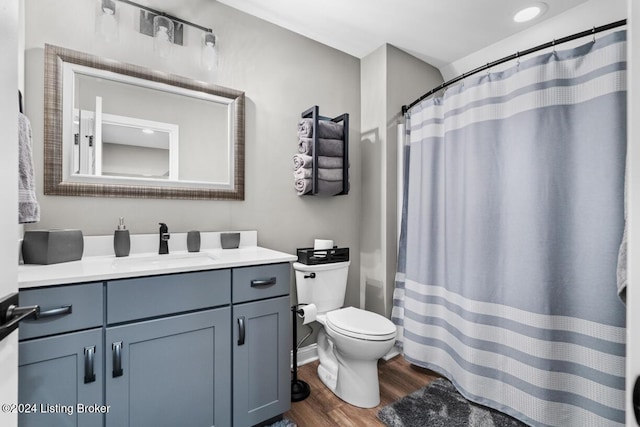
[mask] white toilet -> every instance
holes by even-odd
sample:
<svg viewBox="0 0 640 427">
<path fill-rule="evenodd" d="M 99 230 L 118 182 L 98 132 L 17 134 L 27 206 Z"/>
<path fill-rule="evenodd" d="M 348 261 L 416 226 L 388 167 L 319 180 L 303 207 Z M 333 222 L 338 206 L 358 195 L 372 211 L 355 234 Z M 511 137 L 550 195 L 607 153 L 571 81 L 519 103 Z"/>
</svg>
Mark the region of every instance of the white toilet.
<svg viewBox="0 0 640 427">
<path fill-rule="evenodd" d="M 377 361 L 391 350 L 395 342 L 397 327 L 388 319 L 378 314 L 351 307 L 342 308 L 344 302 L 349 265 L 348 261 L 344 262 L 313 265 L 308 265 L 296 262 L 292 265 L 296 273 L 296 281 L 298 304 L 315 304 L 317 308 L 317 320 L 323 327 L 319 332 L 317 337 L 319 361 L 318 374 L 324 384 L 343 400 L 352 405 L 365 408 L 376 407 L 380 401 Z"/>
</svg>

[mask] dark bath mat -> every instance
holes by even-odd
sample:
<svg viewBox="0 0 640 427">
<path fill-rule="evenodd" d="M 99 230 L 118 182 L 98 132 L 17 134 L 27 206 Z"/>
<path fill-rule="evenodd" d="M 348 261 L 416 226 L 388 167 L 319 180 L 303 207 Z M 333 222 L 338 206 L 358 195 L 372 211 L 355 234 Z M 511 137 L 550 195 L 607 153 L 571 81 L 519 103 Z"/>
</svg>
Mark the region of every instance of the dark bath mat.
<svg viewBox="0 0 640 427">
<path fill-rule="evenodd" d="M 470 426 L 481 427 L 521 427 L 526 425 L 512 417 L 490 408 L 470 402 L 463 397 L 447 379 L 437 379 L 425 387 L 382 408 L 377 415 L 379 419 L 389 427 L 466 427 Z"/>
</svg>

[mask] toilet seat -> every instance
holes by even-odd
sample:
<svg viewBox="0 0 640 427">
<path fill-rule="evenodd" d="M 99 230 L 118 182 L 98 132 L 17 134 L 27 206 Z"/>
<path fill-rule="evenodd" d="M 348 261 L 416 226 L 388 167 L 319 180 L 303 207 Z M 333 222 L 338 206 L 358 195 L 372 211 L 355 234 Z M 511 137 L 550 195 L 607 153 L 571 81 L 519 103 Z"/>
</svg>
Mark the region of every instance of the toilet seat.
<svg viewBox="0 0 640 427">
<path fill-rule="evenodd" d="M 354 338 L 371 341 L 386 341 L 396 338 L 396 326 L 388 319 L 378 314 L 353 307 L 347 307 L 326 313 L 326 327 L 328 327 L 337 333 Z"/>
</svg>

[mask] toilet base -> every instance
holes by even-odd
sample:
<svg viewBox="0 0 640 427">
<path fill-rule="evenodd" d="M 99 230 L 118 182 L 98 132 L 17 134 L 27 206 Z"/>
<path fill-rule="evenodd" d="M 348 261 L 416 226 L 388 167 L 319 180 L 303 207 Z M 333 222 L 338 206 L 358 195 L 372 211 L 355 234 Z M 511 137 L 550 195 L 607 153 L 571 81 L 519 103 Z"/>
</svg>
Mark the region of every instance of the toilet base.
<svg viewBox="0 0 640 427">
<path fill-rule="evenodd" d="M 394 342 L 367 343 L 379 348 L 376 353 L 369 359 L 354 358 L 337 348 L 333 340 L 323 328 L 318 332 L 318 354 L 320 363 L 318 367 L 318 375 L 321 380 L 337 397 L 354 406 L 365 408 L 372 408 L 377 406 L 380 402 L 379 385 L 377 365 L 379 357 L 385 354 Z"/>
</svg>

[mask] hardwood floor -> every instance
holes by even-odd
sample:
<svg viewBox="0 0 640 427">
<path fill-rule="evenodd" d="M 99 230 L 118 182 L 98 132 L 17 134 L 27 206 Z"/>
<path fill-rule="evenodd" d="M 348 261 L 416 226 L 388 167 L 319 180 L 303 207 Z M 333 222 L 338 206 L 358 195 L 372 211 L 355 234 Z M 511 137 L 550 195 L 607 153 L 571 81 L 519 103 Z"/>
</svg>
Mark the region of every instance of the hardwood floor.
<svg viewBox="0 0 640 427">
<path fill-rule="evenodd" d="M 380 405 L 374 408 L 366 409 L 354 407 L 341 400 L 330 391 L 320 380 L 317 375 L 318 360 L 298 368 L 298 378 L 308 383 L 312 392 L 308 398 L 300 402 L 292 402 L 291 409 L 284 415 L 300 427 L 356 427 L 385 426 L 376 417 L 378 410 L 384 406 L 424 386 L 440 376 L 429 370 L 411 365 L 401 356 L 397 356 L 388 361 L 381 360 L 378 365 L 381 400 Z"/>
</svg>

